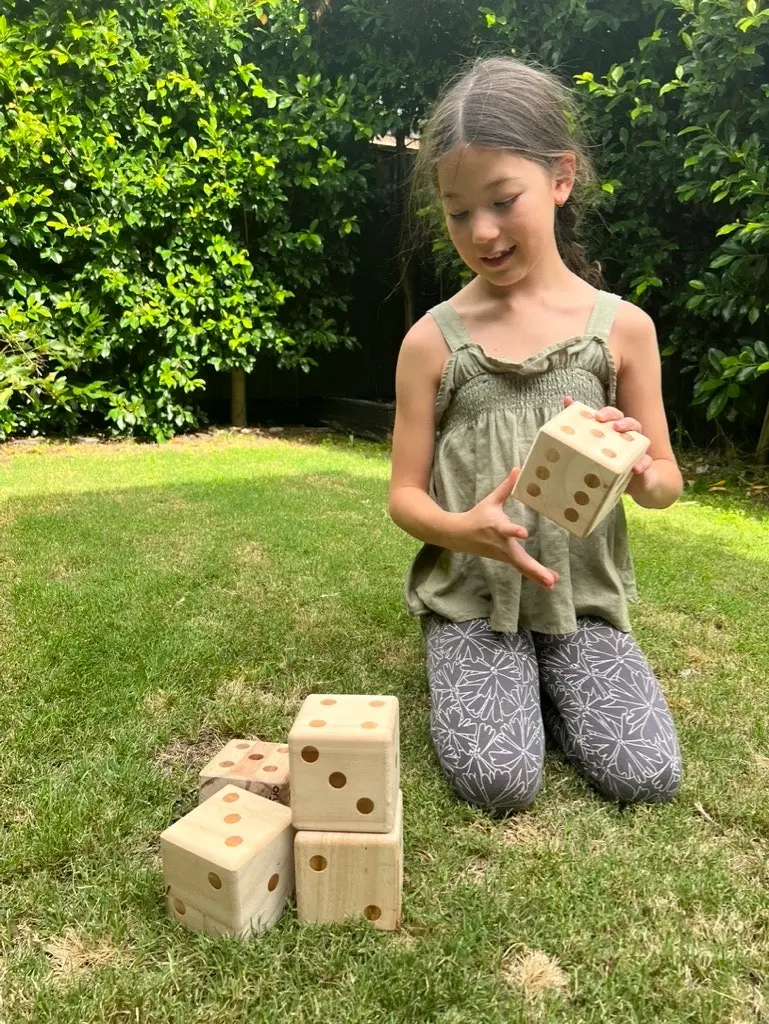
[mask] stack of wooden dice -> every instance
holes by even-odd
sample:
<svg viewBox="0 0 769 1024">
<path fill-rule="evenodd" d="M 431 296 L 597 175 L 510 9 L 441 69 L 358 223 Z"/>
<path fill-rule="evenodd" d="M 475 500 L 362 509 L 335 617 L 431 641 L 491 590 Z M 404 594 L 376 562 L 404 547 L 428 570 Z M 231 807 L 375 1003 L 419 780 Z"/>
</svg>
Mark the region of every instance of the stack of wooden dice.
<svg viewBox="0 0 769 1024">
<path fill-rule="evenodd" d="M 318 694 L 305 699 L 285 745 L 232 739 L 200 772 L 199 805 L 161 834 L 161 850 L 170 916 L 188 928 L 218 935 L 244 937 L 264 931 L 279 919 L 295 887 L 299 921 L 330 924 L 354 917 L 366 918 L 377 928 L 396 930 L 400 921 L 403 873 L 403 835 L 402 798 L 399 787 L 399 712 L 397 699 L 390 696 L 337 695 Z"/>
<path fill-rule="evenodd" d="M 289 735 L 293 825 L 297 829 L 295 847 L 297 911 L 300 922 L 331 923 L 362 915 L 380 929 L 395 930 L 400 922 L 403 869 L 403 813 L 399 779 L 399 706 L 395 697 L 312 695 L 305 700 Z"/>
</svg>

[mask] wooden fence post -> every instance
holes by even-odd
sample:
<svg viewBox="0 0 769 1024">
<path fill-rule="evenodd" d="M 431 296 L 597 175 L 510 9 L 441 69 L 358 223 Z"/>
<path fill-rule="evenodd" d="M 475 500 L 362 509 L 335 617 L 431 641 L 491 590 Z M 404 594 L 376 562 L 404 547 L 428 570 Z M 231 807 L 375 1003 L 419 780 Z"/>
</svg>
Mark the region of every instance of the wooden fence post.
<svg viewBox="0 0 769 1024">
<path fill-rule="evenodd" d="M 232 370 L 231 375 L 231 426 L 244 428 L 248 426 L 246 392 L 246 375 L 244 371 L 240 370 Z"/>
</svg>

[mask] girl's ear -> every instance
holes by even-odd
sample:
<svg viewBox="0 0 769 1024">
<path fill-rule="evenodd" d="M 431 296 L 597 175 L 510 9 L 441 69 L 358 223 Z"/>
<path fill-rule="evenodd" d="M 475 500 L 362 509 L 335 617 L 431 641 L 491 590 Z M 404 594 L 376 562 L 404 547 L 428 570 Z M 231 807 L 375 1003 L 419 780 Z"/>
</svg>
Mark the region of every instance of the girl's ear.
<svg viewBox="0 0 769 1024">
<path fill-rule="evenodd" d="M 564 206 L 574 189 L 577 171 L 577 158 L 575 153 L 566 153 L 555 162 L 553 170 L 554 198 L 557 206 Z"/>
</svg>

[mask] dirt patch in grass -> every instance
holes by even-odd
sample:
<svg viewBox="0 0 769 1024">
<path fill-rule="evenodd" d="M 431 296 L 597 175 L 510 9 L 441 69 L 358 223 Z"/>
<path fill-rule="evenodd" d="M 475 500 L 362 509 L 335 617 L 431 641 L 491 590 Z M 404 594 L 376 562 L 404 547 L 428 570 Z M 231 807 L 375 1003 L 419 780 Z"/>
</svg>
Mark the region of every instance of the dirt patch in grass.
<svg viewBox="0 0 769 1024">
<path fill-rule="evenodd" d="M 56 937 L 45 944 L 44 949 L 51 962 L 50 979 L 57 983 L 67 982 L 95 969 L 108 965 L 118 960 L 125 962 L 125 952 L 120 950 L 108 939 L 101 939 L 93 943 L 84 938 L 74 928 L 67 928 L 61 936 Z"/>
<path fill-rule="evenodd" d="M 530 818 L 522 817 L 516 817 L 506 822 L 502 831 L 503 843 L 507 846 L 524 846 L 550 850 L 557 853 L 562 848 L 562 839 L 561 835 L 550 831 L 541 824 Z"/>
<path fill-rule="evenodd" d="M 535 1001 L 546 991 L 564 991 L 568 985 L 567 977 L 560 967 L 557 960 L 540 951 L 523 950 L 512 948 L 504 954 L 501 965 L 501 971 L 504 981 L 512 988 L 518 989 L 531 1002 Z"/>
<path fill-rule="evenodd" d="M 465 881 L 475 884 L 482 884 L 486 879 L 490 865 L 488 859 L 483 857 L 478 857 L 470 861 L 460 874 L 459 879 L 460 882 Z"/>
<path fill-rule="evenodd" d="M 176 738 L 164 747 L 156 750 L 151 759 L 165 777 L 172 778 L 181 773 L 197 774 L 232 737 L 232 733 L 225 735 L 224 731 L 203 728 L 195 739 L 183 738 Z"/>
<path fill-rule="evenodd" d="M 270 560 L 266 550 L 263 545 L 255 541 L 250 541 L 235 550 L 235 560 L 241 565 L 250 568 L 262 568 L 268 564 Z"/>
<path fill-rule="evenodd" d="M 358 492 L 352 487 L 337 478 L 315 474 L 311 474 L 301 479 L 301 488 L 310 487 L 317 488 L 343 494 L 352 497 L 358 497 Z"/>
</svg>

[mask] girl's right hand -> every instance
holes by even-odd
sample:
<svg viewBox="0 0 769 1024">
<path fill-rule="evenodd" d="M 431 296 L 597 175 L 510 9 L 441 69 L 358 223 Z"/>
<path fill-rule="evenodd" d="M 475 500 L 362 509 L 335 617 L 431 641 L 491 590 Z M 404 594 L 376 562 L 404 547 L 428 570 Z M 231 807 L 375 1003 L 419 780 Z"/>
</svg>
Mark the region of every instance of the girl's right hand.
<svg viewBox="0 0 769 1024">
<path fill-rule="evenodd" d="M 552 591 L 559 579 L 558 573 L 543 566 L 528 554 L 518 541 L 528 538 L 528 533 L 524 527 L 512 522 L 504 512 L 504 505 L 510 496 L 520 473 L 520 468 L 514 468 L 506 479 L 493 491 L 467 512 L 458 514 L 462 523 L 458 546 L 469 553 L 511 564 L 525 577 L 548 591 Z"/>
</svg>

